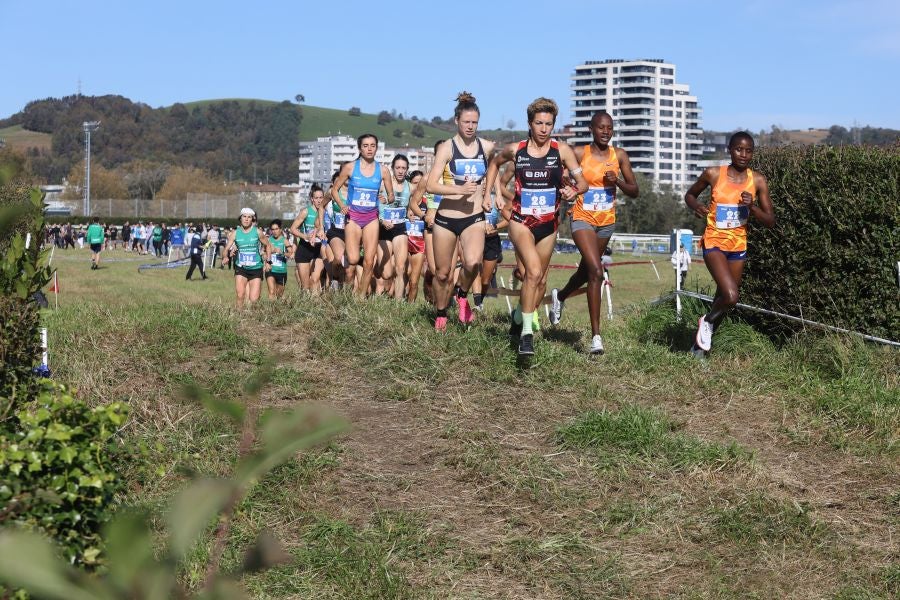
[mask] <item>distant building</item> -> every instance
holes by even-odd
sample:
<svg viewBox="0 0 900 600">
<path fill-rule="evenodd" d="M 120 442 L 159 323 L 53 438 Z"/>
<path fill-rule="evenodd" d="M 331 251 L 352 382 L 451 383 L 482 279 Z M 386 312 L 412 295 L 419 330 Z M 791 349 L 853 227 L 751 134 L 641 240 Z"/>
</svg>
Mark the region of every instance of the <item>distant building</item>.
<svg viewBox="0 0 900 600">
<path fill-rule="evenodd" d="M 573 125 L 574 137 L 568 141 L 572 144 L 589 143 L 592 139 L 589 130 L 590 119 L 595 112 L 603 109 L 612 116 L 616 132 L 611 144 L 624 148 L 629 154 L 633 170 L 647 175 L 659 184 L 670 184 L 679 189 L 689 186 L 700 172 L 698 162 L 703 152 L 703 132 L 701 128 L 701 110 L 696 96 L 690 95 L 689 85 L 676 82 L 674 64 L 658 59 L 640 59 L 636 60 L 608 59 L 597 61 L 589 61 L 577 66 L 571 76 Z"/>
<path fill-rule="evenodd" d="M 318 137 L 315 141 L 300 141 L 299 146 L 299 182 L 302 189 L 308 190 L 312 182 L 326 187 L 330 183 L 332 175 L 344 162 L 355 160 L 358 156 L 357 139 L 347 135 Z M 425 171 L 433 165 L 434 155 L 433 148 L 428 147 L 414 148 L 387 148 L 384 142 L 379 141 L 376 156 L 376 162 L 389 165 L 396 154 L 404 154 L 410 161 L 410 171 L 417 170 Z"/>
</svg>

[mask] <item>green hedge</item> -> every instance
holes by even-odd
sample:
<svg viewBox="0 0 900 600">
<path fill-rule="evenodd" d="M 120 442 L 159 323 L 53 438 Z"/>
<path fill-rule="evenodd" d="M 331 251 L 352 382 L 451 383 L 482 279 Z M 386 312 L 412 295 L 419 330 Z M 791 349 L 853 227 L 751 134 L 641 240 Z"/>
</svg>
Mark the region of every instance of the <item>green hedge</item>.
<svg viewBox="0 0 900 600">
<path fill-rule="evenodd" d="M 8 183 L 0 186 L 0 423 L 9 416 L 20 399 L 31 397 L 36 391 L 37 380 L 32 374 L 32 368 L 39 363 L 41 352 L 39 330 L 39 310 L 32 295 L 49 282 L 50 272 L 46 266 L 47 254 L 39 249 L 43 222 L 41 215 L 42 201 L 40 191 L 25 184 Z M 25 249 L 25 242 L 29 232 L 32 237 L 31 245 Z"/>
<path fill-rule="evenodd" d="M 743 301 L 750 304 L 860 332 L 896 340 L 900 339 L 900 291 L 898 287 L 897 264 L 900 259 L 900 147 L 792 147 L 759 148 L 753 166 L 767 177 L 777 220 L 774 229 L 754 227 L 749 235 L 749 254 L 742 289 Z"/>
<path fill-rule="evenodd" d="M 64 386 L 42 379 L 41 390 L 34 400 L 24 405 L 0 430 L 0 506 L 7 507 L 0 522 L 43 531 L 60 545 L 68 563 L 91 566 L 97 563 L 102 549 L 100 530 L 108 518 L 114 494 L 120 489 L 120 480 L 113 468 L 113 442 L 116 431 L 125 421 L 128 412 L 121 402 L 94 408 L 74 398 Z"/>
</svg>

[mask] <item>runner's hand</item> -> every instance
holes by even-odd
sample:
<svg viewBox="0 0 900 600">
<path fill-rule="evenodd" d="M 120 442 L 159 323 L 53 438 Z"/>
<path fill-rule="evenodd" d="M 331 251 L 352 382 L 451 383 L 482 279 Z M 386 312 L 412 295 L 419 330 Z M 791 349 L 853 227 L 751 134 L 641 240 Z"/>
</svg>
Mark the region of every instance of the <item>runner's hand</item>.
<svg viewBox="0 0 900 600">
<path fill-rule="evenodd" d="M 424 219 L 423 219 L 428 226 L 428 227 L 432 227 L 434 223 L 434 220 L 436 213 L 431 213 L 430 216 L 427 212 Z"/>
<path fill-rule="evenodd" d="M 699 205 L 693 211 L 696 216 L 701 219 L 706 219 L 709 212 L 709 207 L 701 204 L 697 204 Z"/>
<path fill-rule="evenodd" d="M 754 200 L 753 195 L 746 191 L 741 193 L 741 198 L 740 205 L 751 206 Z"/>
<path fill-rule="evenodd" d="M 467 196 L 471 196 L 477 192 L 478 186 L 477 182 L 467 177 L 465 182 L 460 188 L 460 193 Z"/>
<path fill-rule="evenodd" d="M 605 187 L 615 187 L 617 182 L 617 178 L 615 172 L 611 171 L 606 171 L 604 175 L 603 182 Z"/>
<path fill-rule="evenodd" d="M 345 204 L 346 205 L 341 206 L 340 208 L 340 212 L 345 215 L 348 215 L 349 213 L 349 206 Z"/>
<path fill-rule="evenodd" d="M 481 205 L 485 213 L 489 213 L 492 209 L 492 205 L 490 196 L 486 194 L 486 195 L 482 197 L 482 201 Z"/>
</svg>

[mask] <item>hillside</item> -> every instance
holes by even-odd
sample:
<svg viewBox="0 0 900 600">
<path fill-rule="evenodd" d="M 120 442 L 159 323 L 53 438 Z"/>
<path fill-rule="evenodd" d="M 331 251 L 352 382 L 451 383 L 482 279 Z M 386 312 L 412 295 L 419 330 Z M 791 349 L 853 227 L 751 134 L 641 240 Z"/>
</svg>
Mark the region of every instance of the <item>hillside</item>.
<svg viewBox="0 0 900 600">
<path fill-rule="evenodd" d="M 35 148 L 49 150 L 51 145 L 51 135 L 44 133 L 26 130 L 20 124 L 0 129 L 0 140 L 3 140 L 4 144 L 11 148 L 24 151 L 30 148 Z"/>
</svg>

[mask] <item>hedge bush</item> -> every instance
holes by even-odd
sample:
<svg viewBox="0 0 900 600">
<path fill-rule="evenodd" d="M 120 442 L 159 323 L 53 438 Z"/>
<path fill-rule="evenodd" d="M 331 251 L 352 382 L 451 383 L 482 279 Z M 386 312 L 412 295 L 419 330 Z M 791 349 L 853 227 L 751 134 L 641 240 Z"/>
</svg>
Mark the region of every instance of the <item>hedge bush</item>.
<svg viewBox="0 0 900 600">
<path fill-rule="evenodd" d="M 754 228 L 749 235 L 749 257 L 742 286 L 743 302 L 880 337 L 900 340 L 900 290 L 898 286 L 897 263 L 900 259 L 900 145 L 891 148 L 859 147 L 790 146 L 758 149 L 753 167 L 767 177 L 777 220 L 774 229 Z"/>
<path fill-rule="evenodd" d="M 14 524 L 41 531 L 56 540 L 69 563 L 90 566 L 97 563 L 101 550 L 101 527 L 108 520 L 113 497 L 120 487 L 120 480 L 113 469 L 113 442 L 116 431 L 125 421 L 128 412 L 122 403 L 92 408 L 73 397 L 65 387 L 47 380 L 41 380 L 41 390 L 35 399 L 22 407 L 0 430 L 0 506 L 4 507 L 0 521 L 3 525 Z"/>
<path fill-rule="evenodd" d="M 50 269 L 46 267 L 47 253 L 40 250 L 41 231 L 43 227 L 42 208 L 42 197 L 39 191 L 24 184 L 8 183 L 0 186 L 0 423 L 12 413 L 18 401 L 33 396 L 37 390 L 37 380 L 32 373 L 32 368 L 39 363 L 41 352 L 39 329 L 39 309 L 32 296 L 47 284 L 50 278 Z M 32 237 L 29 247 L 24 247 L 29 232 Z"/>
</svg>

